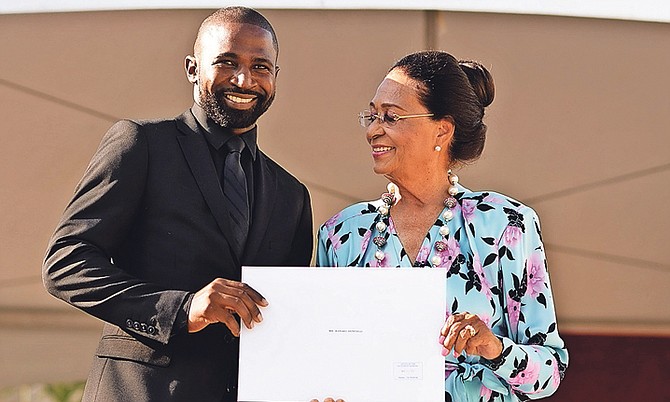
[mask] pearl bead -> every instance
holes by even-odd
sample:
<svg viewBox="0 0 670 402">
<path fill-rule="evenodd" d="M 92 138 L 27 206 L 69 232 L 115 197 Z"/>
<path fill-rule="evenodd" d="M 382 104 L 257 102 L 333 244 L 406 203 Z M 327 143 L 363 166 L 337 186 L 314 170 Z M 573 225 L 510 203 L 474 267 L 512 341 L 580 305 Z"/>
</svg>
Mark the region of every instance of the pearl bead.
<svg viewBox="0 0 670 402">
<path fill-rule="evenodd" d="M 377 250 L 375 253 L 375 258 L 380 261 L 381 261 L 385 258 L 385 254 L 381 250 Z"/>
<path fill-rule="evenodd" d="M 386 230 L 387 226 L 384 222 L 381 221 L 376 224 L 376 229 L 380 232 L 384 232 Z"/>
<path fill-rule="evenodd" d="M 451 175 L 450 180 L 451 183 L 455 185 L 455 184 L 459 182 L 459 179 L 457 175 Z"/>
<path fill-rule="evenodd" d="M 451 210 L 446 210 L 443 214 L 443 218 L 447 221 L 451 221 L 449 220 L 453 219 L 453 212 Z"/>
<path fill-rule="evenodd" d="M 447 236 L 450 232 L 449 227 L 445 225 L 440 227 L 439 232 L 442 236 Z"/>
<path fill-rule="evenodd" d="M 389 211 L 387 206 L 380 206 L 378 209 L 379 213 L 381 213 L 383 215 L 387 215 Z"/>
<path fill-rule="evenodd" d="M 457 194 L 458 192 L 458 188 L 454 186 L 450 186 L 448 190 L 449 194 L 453 196 Z"/>
<path fill-rule="evenodd" d="M 432 257 L 431 258 L 431 263 L 436 266 L 436 265 L 440 265 L 442 261 L 441 257 L 440 257 L 436 255 Z"/>
</svg>

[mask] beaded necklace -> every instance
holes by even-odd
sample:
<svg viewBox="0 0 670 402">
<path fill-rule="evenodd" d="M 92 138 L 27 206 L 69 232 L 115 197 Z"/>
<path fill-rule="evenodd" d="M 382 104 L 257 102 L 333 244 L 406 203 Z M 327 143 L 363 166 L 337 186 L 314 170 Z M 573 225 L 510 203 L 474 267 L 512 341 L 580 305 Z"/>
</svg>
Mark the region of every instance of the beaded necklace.
<svg viewBox="0 0 670 402">
<path fill-rule="evenodd" d="M 390 223 L 389 218 L 391 207 L 397 204 L 401 197 L 398 187 L 392 183 L 387 186 L 387 191 L 381 195 L 381 201 L 384 203 L 377 208 L 378 216 L 375 227 L 378 233 L 371 241 L 378 247 L 374 255 L 380 265 L 385 258 L 385 254 L 382 250 L 388 241 L 390 234 L 387 230 Z M 458 192 L 457 184 L 459 180 L 458 176 L 454 174 L 449 169 L 448 174 L 450 185 L 448 189 L 449 196 L 443 201 L 446 209 L 442 214 L 444 222 L 439 231 L 441 239 L 436 241 L 433 245 L 436 251 L 441 252 L 447 249 L 447 242 L 450 231 L 447 223 L 453 219 L 454 215 L 452 209 L 457 205 L 457 201 L 454 197 Z M 433 267 L 442 264 L 442 258 L 438 255 L 435 255 L 429 260 Z"/>
</svg>

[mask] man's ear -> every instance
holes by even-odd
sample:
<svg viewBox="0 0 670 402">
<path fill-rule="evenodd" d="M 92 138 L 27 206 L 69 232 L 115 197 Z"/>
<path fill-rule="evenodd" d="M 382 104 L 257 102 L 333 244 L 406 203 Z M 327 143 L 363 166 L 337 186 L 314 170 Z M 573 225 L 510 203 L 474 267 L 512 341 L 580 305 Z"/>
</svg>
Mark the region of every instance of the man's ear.
<svg viewBox="0 0 670 402">
<path fill-rule="evenodd" d="M 188 55 L 185 59 L 185 70 L 188 81 L 193 84 L 197 84 L 198 80 L 198 71 L 197 60 L 193 55 Z"/>
</svg>

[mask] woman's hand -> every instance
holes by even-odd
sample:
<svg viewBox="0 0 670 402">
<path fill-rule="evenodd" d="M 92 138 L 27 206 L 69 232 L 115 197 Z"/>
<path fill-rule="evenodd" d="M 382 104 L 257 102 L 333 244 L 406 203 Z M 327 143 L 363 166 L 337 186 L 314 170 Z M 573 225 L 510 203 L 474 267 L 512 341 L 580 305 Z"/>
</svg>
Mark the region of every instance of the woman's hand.
<svg viewBox="0 0 670 402">
<path fill-rule="evenodd" d="M 329 398 L 324 399 L 324 402 L 346 402 L 342 399 L 338 399 L 336 400 L 332 398 L 328 397 Z M 309 402 L 319 402 L 319 400 L 317 399 L 313 399 Z"/>
<path fill-rule="evenodd" d="M 501 355 L 503 347 L 501 341 L 492 332 L 488 326 L 476 315 L 465 312 L 451 315 L 447 320 L 441 331 L 441 335 L 439 341 L 443 346 L 443 355 L 447 355 L 452 348 L 455 358 L 464 351 L 468 354 L 481 356 L 489 360 L 493 360 Z"/>
</svg>

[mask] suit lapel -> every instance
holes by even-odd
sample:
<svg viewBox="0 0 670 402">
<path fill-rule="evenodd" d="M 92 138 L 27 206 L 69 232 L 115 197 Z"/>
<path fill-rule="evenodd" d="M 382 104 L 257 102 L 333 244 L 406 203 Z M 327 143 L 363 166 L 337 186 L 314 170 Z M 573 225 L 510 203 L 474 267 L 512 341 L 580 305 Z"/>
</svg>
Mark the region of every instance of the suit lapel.
<svg viewBox="0 0 670 402">
<path fill-rule="evenodd" d="M 277 185 L 276 172 L 268 163 L 265 155 L 259 150 L 258 156 L 259 162 L 259 174 L 254 176 L 254 199 L 255 197 L 252 223 L 249 234 L 246 247 L 241 261 L 246 262 L 260 251 L 263 240 L 268 229 L 268 225 L 276 202 Z"/>
<path fill-rule="evenodd" d="M 189 110 L 176 119 L 178 128 L 186 135 L 177 137 L 185 158 L 201 192 L 220 229 L 228 241 L 231 230 L 228 211 L 224 206 L 223 194 L 216 170 L 205 138 L 199 134 L 199 129 L 195 120 Z M 230 253 L 236 258 L 235 253 Z"/>
</svg>

